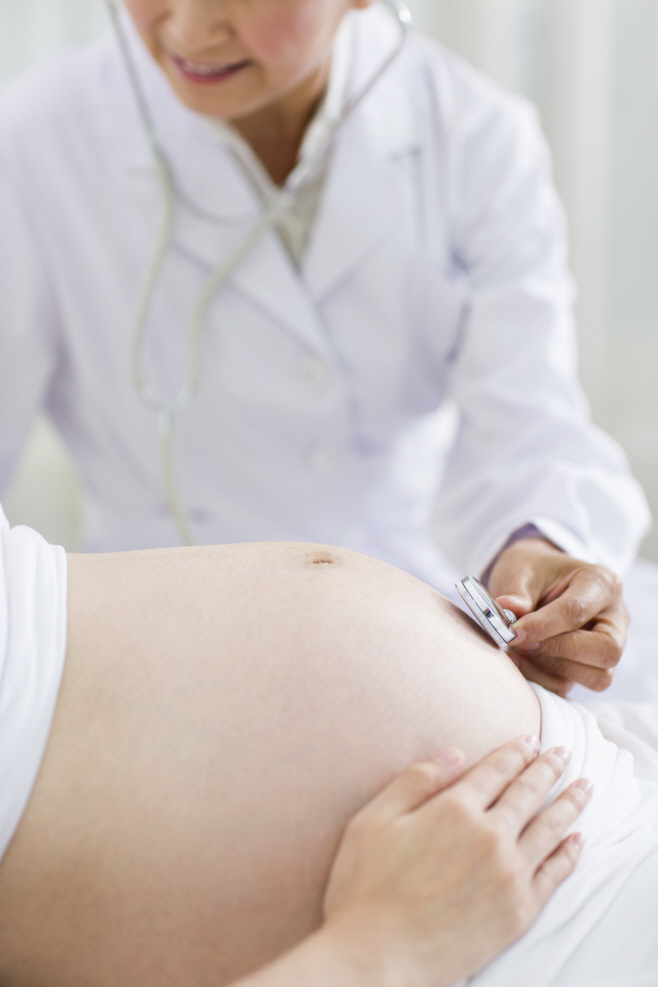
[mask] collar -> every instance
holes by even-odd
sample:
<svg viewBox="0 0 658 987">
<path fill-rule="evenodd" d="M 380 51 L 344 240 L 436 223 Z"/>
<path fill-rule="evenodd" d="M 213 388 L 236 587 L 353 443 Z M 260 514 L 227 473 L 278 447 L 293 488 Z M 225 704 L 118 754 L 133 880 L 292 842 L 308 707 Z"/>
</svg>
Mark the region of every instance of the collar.
<svg viewBox="0 0 658 987">
<path fill-rule="evenodd" d="M 294 188 L 303 174 L 305 180 L 311 177 L 306 170 L 329 140 L 340 119 L 347 94 L 354 51 L 354 24 L 353 13 L 351 10 L 344 18 L 335 38 L 329 80 L 326 92 L 304 135 L 297 164 L 285 183 Z M 266 202 L 276 193 L 277 187 L 259 159 L 237 129 L 230 122 L 208 116 L 207 121 L 212 131 L 232 153 L 247 175 L 261 201 Z M 326 158 L 319 159 L 316 171 L 326 167 Z"/>
</svg>

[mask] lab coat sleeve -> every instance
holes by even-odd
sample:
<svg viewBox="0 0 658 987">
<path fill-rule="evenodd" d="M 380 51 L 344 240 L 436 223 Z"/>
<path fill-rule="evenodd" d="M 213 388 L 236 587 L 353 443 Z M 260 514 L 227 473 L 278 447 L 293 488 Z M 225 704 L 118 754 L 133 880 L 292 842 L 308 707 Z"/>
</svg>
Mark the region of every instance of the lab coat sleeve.
<svg viewBox="0 0 658 987">
<path fill-rule="evenodd" d="M 523 102 L 501 97 L 498 108 L 483 111 L 466 122 L 460 152 L 452 162 L 451 187 L 455 262 L 469 284 L 469 302 L 462 333 L 450 370 L 451 394 L 459 409 L 459 430 L 448 461 L 438 509 L 438 534 L 443 547 L 465 572 L 483 573 L 513 532 L 530 522 L 570 554 L 606 564 L 622 574 L 631 563 L 650 518 L 642 491 L 629 472 L 624 453 L 610 438 L 590 423 L 587 403 L 578 383 L 575 335 L 572 312 L 574 290 L 568 267 L 564 216 L 552 184 L 550 158 L 532 110 Z"/>
<path fill-rule="evenodd" d="M 36 413 L 44 403 L 55 362 L 54 325 L 54 307 L 51 301 L 46 278 L 28 222 L 19 204 L 16 193 L 0 162 L 0 496 L 4 494 L 23 445 Z"/>
</svg>

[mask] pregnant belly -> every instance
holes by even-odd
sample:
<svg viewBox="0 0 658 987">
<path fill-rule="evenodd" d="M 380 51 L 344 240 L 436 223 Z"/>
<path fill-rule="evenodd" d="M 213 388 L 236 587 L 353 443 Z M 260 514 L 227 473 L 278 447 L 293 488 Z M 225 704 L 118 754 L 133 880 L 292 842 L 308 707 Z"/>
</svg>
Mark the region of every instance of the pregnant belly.
<svg viewBox="0 0 658 987">
<path fill-rule="evenodd" d="M 432 589 L 391 567 L 355 553 L 320 546 L 259 544 L 71 558 L 69 569 L 69 642 L 63 684 L 43 767 L 16 837 L 0 868 L 0 983 L 34 987 L 190 984 L 217 987 L 264 963 L 301 938 L 320 922 L 322 893 L 333 854 L 347 819 L 409 761 L 431 758 L 446 744 L 460 744 L 471 762 L 511 737 L 539 731 L 538 701 L 512 664 Z"/>
</svg>

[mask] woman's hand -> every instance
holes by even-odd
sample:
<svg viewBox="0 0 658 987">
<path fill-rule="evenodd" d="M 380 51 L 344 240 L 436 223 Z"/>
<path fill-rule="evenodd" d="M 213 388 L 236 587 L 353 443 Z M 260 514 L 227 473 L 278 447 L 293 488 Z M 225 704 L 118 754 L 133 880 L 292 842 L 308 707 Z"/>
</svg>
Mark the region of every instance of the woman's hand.
<svg viewBox="0 0 658 987">
<path fill-rule="evenodd" d="M 602 691 L 608 687 L 623 650 L 630 617 L 623 601 L 620 580 L 610 569 L 580 561 L 566 554 L 541 537 L 519 539 L 503 551 L 492 568 L 488 582 L 490 591 L 501 606 L 511 610 L 520 618 L 514 628 L 518 636 L 509 655 L 527 678 L 560 695 L 566 695 L 576 682 L 596 691 Z"/>
<path fill-rule="evenodd" d="M 528 929 L 557 886 L 573 871 L 583 842 L 577 834 L 562 839 L 591 796 L 591 785 L 583 780 L 571 786 L 543 812 L 538 811 L 570 758 L 561 748 L 537 757 L 538 741 L 532 737 L 505 745 L 464 774 L 461 751 L 446 751 L 438 761 L 413 765 L 397 777 L 348 823 L 336 856 L 324 900 L 324 922 L 320 929 L 262 970 L 238 982 L 234 987 L 398 987 L 448 987 L 477 972 Z"/>
<path fill-rule="evenodd" d="M 336 858 L 325 897 L 325 924 L 319 935 L 359 975 L 349 983 L 375 985 L 411 984 L 446 987 L 478 971 L 529 928 L 555 889 L 573 870 L 583 842 L 578 835 L 562 838 L 590 798 L 591 784 L 578 781 L 538 816 L 547 794 L 568 763 L 568 751 L 553 751 L 536 758 L 537 742 L 532 738 L 507 744 L 456 780 L 463 770 L 460 752 L 448 752 L 442 761 L 414 765 L 401 774 L 348 824 Z"/>
</svg>

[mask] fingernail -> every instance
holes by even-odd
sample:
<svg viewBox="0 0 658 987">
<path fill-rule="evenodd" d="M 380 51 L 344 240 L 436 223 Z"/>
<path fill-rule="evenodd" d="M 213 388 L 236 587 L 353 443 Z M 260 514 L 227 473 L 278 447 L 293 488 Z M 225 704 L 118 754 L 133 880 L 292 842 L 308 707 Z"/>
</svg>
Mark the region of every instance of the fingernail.
<svg viewBox="0 0 658 987">
<path fill-rule="evenodd" d="M 535 650 L 539 648 L 539 642 L 526 642 L 522 645 L 524 650 L 531 650 L 529 651 Z"/>
<path fill-rule="evenodd" d="M 577 788 L 586 798 L 590 798 L 593 792 L 594 786 L 590 779 L 583 778 L 578 780 L 575 784 L 575 788 Z"/>
<path fill-rule="evenodd" d="M 527 636 L 527 632 L 522 629 L 518 629 L 520 630 L 515 630 L 516 635 L 515 642 L 516 645 L 520 644 L 525 640 Z"/>
<path fill-rule="evenodd" d="M 582 833 L 575 833 L 568 836 L 569 841 L 576 846 L 578 850 L 582 850 L 586 842 L 586 836 Z"/>
<path fill-rule="evenodd" d="M 463 755 L 459 749 L 447 749 L 440 752 L 437 756 L 437 760 L 443 762 L 446 766 L 453 767 L 461 763 Z"/>
<path fill-rule="evenodd" d="M 540 744 L 539 739 L 535 736 L 529 736 L 524 739 L 525 744 L 533 754 L 538 754 L 540 748 Z"/>
<path fill-rule="evenodd" d="M 571 751 L 564 747 L 559 747 L 552 750 L 551 752 L 566 766 L 570 761 L 572 756 Z"/>
</svg>

